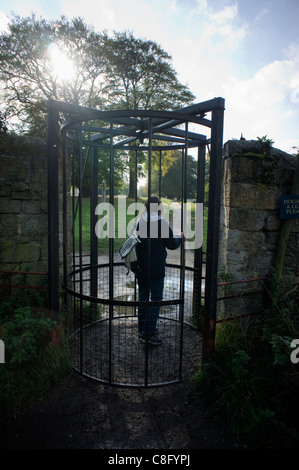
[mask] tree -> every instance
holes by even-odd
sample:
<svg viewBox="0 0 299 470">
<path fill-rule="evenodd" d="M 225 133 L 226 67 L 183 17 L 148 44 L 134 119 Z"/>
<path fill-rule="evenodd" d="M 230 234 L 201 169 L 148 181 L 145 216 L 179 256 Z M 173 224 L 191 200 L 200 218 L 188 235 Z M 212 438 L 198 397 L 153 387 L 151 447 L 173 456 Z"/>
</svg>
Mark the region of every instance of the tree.
<svg viewBox="0 0 299 470">
<path fill-rule="evenodd" d="M 171 199 L 182 199 L 182 175 L 183 171 L 182 164 L 182 151 L 176 150 L 171 154 L 172 164 L 167 167 L 164 172 L 161 186 L 161 196 L 170 198 Z M 192 155 L 187 155 L 187 164 L 186 185 L 187 189 L 186 194 L 187 198 L 196 198 L 197 163 Z M 159 187 L 159 170 L 154 165 L 152 172 L 152 192 L 158 193 Z"/>
<path fill-rule="evenodd" d="M 115 32 L 113 37 L 104 36 L 103 40 L 106 63 L 106 73 L 110 77 L 109 98 L 110 106 L 114 108 L 129 109 L 140 109 L 172 110 L 177 109 L 192 102 L 194 96 L 187 87 L 179 82 L 175 71 L 171 64 L 171 56 L 166 52 L 154 41 L 136 38 L 130 32 Z M 129 197 L 134 197 L 135 177 L 135 151 L 130 151 L 129 156 Z"/>
<path fill-rule="evenodd" d="M 113 38 L 104 33 L 97 33 L 80 18 L 69 19 L 62 17 L 56 21 L 48 21 L 33 15 L 23 18 L 13 13 L 8 32 L 0 34 L 0 78 L 2 82 L 7 123 L 18 122 L 18 131 L 37 136 L 46 136 L 46 102 L 50 98 L 99 109 L 146 109 L 169 110 L 179 108 L 192 102 L 194 97 L 187 87 L 179 82 L 177 75 L 171 64 L 171 57 L 155 42 L 136 38 L 130 33 L 114 33 Z M 129 196 L 134 197 L 135 178 L 134 171 L 135 151 L 128 153 L 130 185 Z"/>
<path fill-rule="evenodd" d="M 179 109 L 184 105 L 191 103 L 194 98 L 188 87 L 180 83 L 177 77 L 177 74 L 171 64 L 172 57 L 166 52 L 154 41 L 136 38 L 130 32 L 115 32 L 114 37 L 110 37 L 106 34 L 103 38 L 104 51 L 106 62 L 106 72 L 110 79 L 110 85 L 109 100 L 112 107 L 124 109 L 141 109 L 146 110 L 150 109 L 167 110 Z"/>
<path fill-rule="evenodd" d="M 6 134 L 8 129 L 7 128 L 6 122 L 6 118 L 4 114 L 3 114 L 0 109 L 0 133 Z"/>
<path fill-rule="evenodd" d="M 70 20 L 64 17 L 56 21 L 47 21 L 34 15 L 24 18 L 13 14 L 9 27 L 9 31 L 0 35 L 0 78 L 3 83 L 3 90 L 8 122 L 14 118 L 18 123 L 19 130 L 35 135 L 46 135 L 46 103 L 49 98 L 67 101 L 72 103 L 94 107 L 102 105 L 105 99 L 105 91 L 104 68 L 101 52 L 101 35 L 86 25 L 82 19 L 78 18 Z M 71 80 L 65 76 L 66 72 L 70 72 L 70 67 L 74 68 Z"/>
</svg>

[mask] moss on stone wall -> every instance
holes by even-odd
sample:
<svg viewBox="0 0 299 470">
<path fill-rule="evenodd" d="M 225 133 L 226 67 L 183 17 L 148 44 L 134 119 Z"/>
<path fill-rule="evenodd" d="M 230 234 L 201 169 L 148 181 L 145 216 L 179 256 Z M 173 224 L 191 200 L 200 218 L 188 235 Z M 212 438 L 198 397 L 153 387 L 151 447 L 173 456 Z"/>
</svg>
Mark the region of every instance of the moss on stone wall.
<svg viewBox="0 0 299 470">
<path fill-rule="evenodd" d="M 18 270 L 46 272 L 48 268 L 48 263 L 44 248 L 47 244 L 48 233 L 47 212 L 47 160 L 46 145 L 45 140 L 29 137 L 10 135 L 0 135 L 0 269 L 18 271 Z M 2 273 L 0 281 L 5 282 L 5 277 Z M 11 276 L 6 276 L 6 279 L 11 281 Z M 40 279 L 35 279 L 37 285 Z M 19 280 L 14 275 L 15 281 Z M 45 283 L 44 279 L 39 282 Z"/>
</svg>

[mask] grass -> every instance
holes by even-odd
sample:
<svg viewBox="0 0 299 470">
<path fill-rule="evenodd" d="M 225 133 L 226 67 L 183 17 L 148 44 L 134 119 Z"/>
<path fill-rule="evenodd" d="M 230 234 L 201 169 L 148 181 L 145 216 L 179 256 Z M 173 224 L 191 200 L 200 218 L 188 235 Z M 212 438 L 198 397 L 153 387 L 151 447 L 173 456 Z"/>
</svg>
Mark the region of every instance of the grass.
<svg viewBox="0 0 299 470">
<path fill-rule="evenodd" d="M 87 253 L 90 249 L 91 228 L 90 225 L 90 202 L 89 198 L 82 198 L 82 251 Z M 134 215 L 127 215 L 125 221 L 119 212 L 119 207 L 117 203 L 115 203 L 114 208 L 115 230 L 115 235 L 113 239 L 114 251 L 118 251 L 126 238 L 120 237 L 119 234 L 124 232 L 124 224 L 128 224 L 131 219 L 134 218 Z M 99 254 L 109 253 L 109 237 L 107 236 L 98 237 L 98 248 Z M 75 244 L 76 250 L 79 250 L 79 212 L 78 212 L 75 225 Z M 103 235 L 109 231 L 109 214 L 105 212 L 103 216 L 103 222 L 102 227 L 103 231 Z M 127 198 L 126 203 L 126 207 L 134 201 Z M 99 232 L 100 235 L 100 226 L 98 226 Z"/>
<path fill-rule="evenodd" d="M 194 379 L 194 386 L 202 396 L 211 413 L 221 416 L 233 433 L 249 448 L 295 448 L 298 444 L 298 425 L 297 418 L 299 414 L 298 396 L 299 386 L 299 373 L 298 364 L 293 364 L 290 358 L 292 339 L 299 337 L 298 294 L 288 282 L 277 280 L 273 274 L 272 285 L 269 290 L 270 305 L 259 318 L 250 321 L 245 328 L 235 321 L 219 324 L 216 330 L 215 350 L 209 362 L 204 365 Z"/>
<path fill-rule="evenodd" d="M 57 323 L 51 316 L 49 311 L 37 304 L 33 307 L 31 296 L 26 302 L 25 296 L 17 296 L 2 300 L 0 307 L 0 337 L 5 343 L 5 363 L 0 365 L 0 417 L 38 397 L 61 379 L 65 374 L 71 370 L 71 364 L 67 338 L 61 327 L 60 341 L 59 345 L 54 346 L 51 340 L 53 331 L 58 327 Z"/>
</svg>

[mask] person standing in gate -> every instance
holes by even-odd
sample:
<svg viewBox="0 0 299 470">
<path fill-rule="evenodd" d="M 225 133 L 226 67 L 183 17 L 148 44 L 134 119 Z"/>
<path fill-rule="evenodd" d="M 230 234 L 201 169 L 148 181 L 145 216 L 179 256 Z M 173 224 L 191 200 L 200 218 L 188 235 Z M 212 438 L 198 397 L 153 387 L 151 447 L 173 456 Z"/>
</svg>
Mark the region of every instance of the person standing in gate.
<svg viewBox="0 0 299 470">
<path fill-rule="evenodd" d="M 152 302 L 163 300 L 163 295 L 166 261 L 167 253 L 166 248 L 173 250 L 177 249 L 181 244 L 183 233 L 175 236 L 167 221 L 162 217 L 163 207 L 161 200 L 158 196 L 151 196 L 145 203 L 143 211 L 137 225 L 137 231 L 141 242 L 137 246 L 137 255 L 139 267 L 138 271 L 136 275 L 139 289 L 138 301 L 149 301 L 149 297 Z M 152 345 L 158 345 L 163 341 L 158 337 L 157 326 L 157 321 L 159 316 L 160 306 L 154 306 L 149 308 L 145 307 L 139 307 L 138 312 L 138 325 L 140 341 L 143 343 L 148 343 Z"/>
</svg>

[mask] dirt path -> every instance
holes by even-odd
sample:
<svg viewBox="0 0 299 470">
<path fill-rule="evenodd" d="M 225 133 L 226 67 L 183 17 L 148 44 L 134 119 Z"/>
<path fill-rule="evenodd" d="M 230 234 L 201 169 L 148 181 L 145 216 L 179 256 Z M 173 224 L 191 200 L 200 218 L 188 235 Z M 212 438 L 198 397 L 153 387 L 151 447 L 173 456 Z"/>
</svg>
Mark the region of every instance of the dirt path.
<svg viewBox="0 0 299 470">
<path fill-rule="evenodd" d="M 183 381 L 173 385 L 147 389 L 132 389 L 108 386 L 84 378 L 77 374 L 71 374 L 61 383 L 53 388 L 48 394 L 24 409 L 7 418 L 6 422 L 2 423 L 0 435 L 0 448 L 5 449 L 234 449 L 239 446 L 218 419 L 209 417 L 198 396 L 191 392 L 188 381 Z"/>
<path fill-rule="evenodd" d="M 181 382 L 170 385 L 148 388 L 129 388 L 109 386 L 83 377 L 76 373 L 71 374 L 61 383 L 52 388 L 47 394 L 24 408 L 7 417 L 0 427 L 0 449 L 162 449 L 166 450 L 177 449 L 238 449 L 238 443 L 217 417 L 209 416 L 199 397 L 192 391 L 190 380 L 198 365 L 198 338 L 190 329 L 188 345 L 184 355 L 184 376 Z"/>
</svg>

